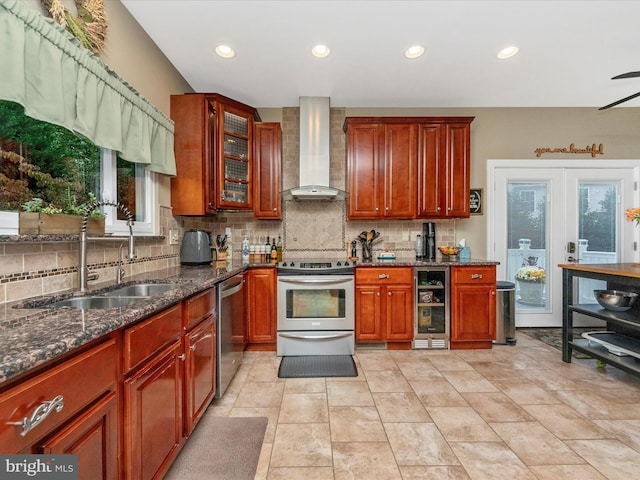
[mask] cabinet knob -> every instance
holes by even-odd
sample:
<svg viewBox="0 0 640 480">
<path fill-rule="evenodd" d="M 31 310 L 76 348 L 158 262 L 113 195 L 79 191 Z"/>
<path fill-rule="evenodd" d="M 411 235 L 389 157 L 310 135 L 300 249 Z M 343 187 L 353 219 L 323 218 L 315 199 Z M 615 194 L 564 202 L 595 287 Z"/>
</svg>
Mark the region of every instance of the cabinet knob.
<svg viewBox="0 0 640 480">
<path fill-rule="evenodd" d="M 496 292 L 492 290 L 491 294 L 494 296 L 496 295 Z"/>
<path fill-rule="evenodd" d="M 196 345 L 194 344 L 195 345 L 192 345 L 188 348 L 192 351 L 195 351 L 196 349 Z"/>
<path fill-rule="evenodd" d="M 186 359 L 186 355 L 184 353 L 180 355 L 179 354 L 177 358 L 183 361 Z"/>
<path fill-rule="evenodd" d="M 276 206 L 275 208 L 274 206 L 273 211 L 276 212 L 277 210 Z"/>
<path fill-rule="evenodd" d="M 441 207 L 437 207 L 437 211 L 441 211 Z"/>
<path fill-rule="evenodd" d="M 379 279 L 383 279 L 390 278 L 390 275 L 389 274 L 381 273 L 383 274 L 379 274 Z"/>
<path fill-rule="evenodd" d="M 388 296 L 392 296 L 392 292 L 388 292 Z"/>
<path fill-rule="evenodd" d="M 377 292 L 376 294 L 379 298 L 381 296 L 380 292 Z"/>
<path fill-rule="evenodd" d="M 482 279 L 483 275 L 481 274 L 476 273 L 471 275 L 471 279 Z"/>
<path fill-rule="evenodd" d="M 391 209 L 388 207 L 386 207 L 385 210 L 388 211 Z"/>
<path fill-rule="evenodd" d="M 376 206 L 375 211 L 379 211 L 379 208 L 377 207 Z"/>
</svg>

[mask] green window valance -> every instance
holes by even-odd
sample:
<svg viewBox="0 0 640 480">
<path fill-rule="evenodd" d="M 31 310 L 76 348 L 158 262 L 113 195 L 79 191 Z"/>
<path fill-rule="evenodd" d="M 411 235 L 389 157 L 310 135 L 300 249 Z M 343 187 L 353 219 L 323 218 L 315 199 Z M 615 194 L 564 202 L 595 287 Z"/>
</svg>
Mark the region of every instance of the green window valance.
<svg viewBox="0 0 640 480">
<path fill-rule="evenodd" d="M 174 151 L 173 122 L 137 92 L 97 57 L 85 48 L 69 33 L 54 21 L 45 17 L 20 0 L 0 0 L 0 99 L 13 101 L 23 105 L 26 114 L 36 119 L 59 125 L 85 136 L 98 146 L 118 151 L 128 161 L 146 164 L 150 170 L 172 176 L 176 174 Z"/>
</svg>

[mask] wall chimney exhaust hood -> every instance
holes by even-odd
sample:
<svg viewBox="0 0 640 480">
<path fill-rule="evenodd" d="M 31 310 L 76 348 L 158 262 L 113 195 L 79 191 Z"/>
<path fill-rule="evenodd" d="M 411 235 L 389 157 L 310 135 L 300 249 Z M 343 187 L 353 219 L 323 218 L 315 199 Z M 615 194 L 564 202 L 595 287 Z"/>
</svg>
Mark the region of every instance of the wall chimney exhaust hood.
<svg viewBox="0 0 640 480">
<path fill-rule="evenodd" d="M 300 97 L 299 103 L 300 107 L 300 148 L 299 171 L 299 186 L 283 192 L 283 199 L 312 200 L 325 200 L 346 199 L 346 192 L 333 188 L 329 186 L 330 170 L 330 97 Z"/>
</svg>

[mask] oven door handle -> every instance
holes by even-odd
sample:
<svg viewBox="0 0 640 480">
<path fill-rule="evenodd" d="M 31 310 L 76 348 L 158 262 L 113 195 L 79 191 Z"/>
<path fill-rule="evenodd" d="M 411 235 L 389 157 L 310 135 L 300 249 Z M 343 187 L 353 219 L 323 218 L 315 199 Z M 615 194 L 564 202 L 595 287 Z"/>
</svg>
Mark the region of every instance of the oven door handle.
<svg viewBox="0 0 640 480">
<path fill-rule="evenodd" d="M 343 338 L 353 336 L 353 331 L 339 334 L 319 335 L 307 335 L 295 334 L 279 333 L 278 335 L 285 338 L 297 339 L 312 340 L 321 340 Z"/>
<path fill-rule="evenodd" d="M 279 278 L 278 282 L 284 283 L 297 284 L 330 284 L 343 283 L 351 281 L 351 278 L 341 279 L 323 279 L 319 278 L 315 279 L 289 279 Z"/>
</svg>

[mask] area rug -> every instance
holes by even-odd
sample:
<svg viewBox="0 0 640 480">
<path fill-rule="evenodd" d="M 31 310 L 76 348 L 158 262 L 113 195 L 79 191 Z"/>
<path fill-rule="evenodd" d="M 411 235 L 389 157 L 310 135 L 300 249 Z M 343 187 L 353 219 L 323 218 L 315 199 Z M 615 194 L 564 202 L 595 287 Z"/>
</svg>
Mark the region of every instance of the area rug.
<svg viewBox="0 0 640 480">
<path fill-rule="evenodd" d="M 205 413 L 201 420 L 163 480 L 254 480 L 264 437 L 268 421 L 267 417 L 220 417 Z"/>
<path fill-rule="evenodd" d="M 318 355 L 316 356 L 288 356 L 282 357 L 278 373 L 278 378 L 299 378 L 322 377 L 353 377 L 358 376 L 357 370 L 352 355 Z"/>
<path fill-rule="evenodd" d="M 553 328 L 518 328 L 518 331 L 539 340 L 544 343 L 562 351 L 562 328 L 558 327 Z M 573 327 L 573 338 L 582 338 L 582 332 L 603 330 L 603 328 L 595 327 Z M 576 358 L 592 358 L 582 353 L 574 350 L 571 355 Z"/>
</svg>

